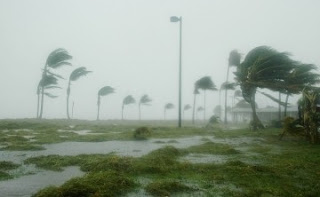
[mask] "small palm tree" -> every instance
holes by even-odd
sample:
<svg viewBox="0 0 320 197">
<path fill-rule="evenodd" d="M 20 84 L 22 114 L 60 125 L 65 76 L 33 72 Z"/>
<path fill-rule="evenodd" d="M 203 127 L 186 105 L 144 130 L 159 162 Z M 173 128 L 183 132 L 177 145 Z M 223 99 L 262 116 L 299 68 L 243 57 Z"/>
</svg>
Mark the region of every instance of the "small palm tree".
<svg viewBox="0 0 320 197">
<path fill-rule="evenodd" d="M 184 112 L 190 109 L 191 109 L 191 105 L 187 104 L 184 106 L 183 113 L 183 118 L 184 116 Z"/>
<path fill-rule="evenodd" d="M 122 121 L 124 118 L 123 113 L 124 115 L 123 111 L 124 113 L 124 106 L 127 105 L 133 104 L 136 103 L 136 102 L 132 95 L 129 95 L 125 97 L 122 104 Z"/>
<path fill-rule="evenodd" d="M 71 88 L 71 82 L 75 81 L 82 77 L 87 75 L 89 73 L 93 71 L 87 71 L 85 67 L 80 67 L 72 71 L 69 77 L 69 79 L 67 91 L 67 118 L 70 119 L 69 110 L 69 100 Z"/>
<path fill-rule="evenodd" d="M 141 120 L 141 105 L 145 105 L 146 106 L 150 105 L 150 102 L 153 100 L 146 94 L 144 95 L 140 98 L 138 107 L 139 109 L 139 120 Z"/>
<path fill-rule="evenodd" d="M 166 111 L 174 108 L 174 105 L 171 103 L 167 103 L 164 107 L 164 119 L 166 119 Z"/>
<path fill-rule="evenodd" d="M 225 82 L 221 85 L 221 86 L 220 93 L 221 91 L 221 90 L 225 90 L 225 107 L 224 105 L 225 112 L 224 123 L 227 124 L 227 109 L 226 111 L 227 107 L 227 90 L 235 90 L 236 87 L 236 83 L 231 83 L 227 81 Z"/>
<path fill-rule="evenodd" d="M 195 115 L 196 101 L 196 95 L 199 94 L 200 94 L 200 93 L 197 86 L 196 85 L 195 83 L 194 93 L 193 91 L 194 97 L 194 102 L 193 107 L 194 105 L 193 109 L 192 118 L 192 122 L 194 125 L 195 121 Z"/>
<path fill-rule="evenodd" d="M 197 114 L 201 112 L 203 111 L 204 113 L 204 108 L 201 106 L 200 105 L 197 109 Z M 197 115 L 197 116 L 198 116 L 199 115 Z"/>
<path fill-rule="evenodd" d="M 113 88 L 109 86 L 105 86 L 99 90 L 98 93 L 98 99 L 97 103 L 98 107 L 97 120 L 99 120 L 99 116 L 100 110 L 101 98 L 99 97 L 103 96 L 107 96 L 106 95 L 114 93 L 114 88 Z"/>
<path fill-rule="evenodd" d="M 42 79 L 47 78 L 45 77 L 49 75 L 60 78 L 62 77 L 50 71 L 52 70 L 49 69 L 56 69 L 64 65 L 72 65 L 68 60 L 72 59 L 72 57 L 65 49 L 59 48 L 50 53 L 46 61 L 46 63 L 44 67 L 42 75 Z M 40 95 L 41 93 L 41 104 L 40 108 L 39 117 L 41 119 L 43 115 L 43 109 L 44 99 L 45 91 L 45 87 L 40 84 L 41 86 L 38 86 L 39 94 Z"/>
<path fill-rule="evenodd" d="M 211 79 L 211 77 L 207 76 L 201 78 L 197 81 L 196 81 L 195 85 L 196 89 L 200 89 L 203 90 L 204 94 L 204 120 L 206 119 L 205 114 L 206 116 L 206 90 L 210 90 L 212 91 L 217 90 L 216 86 L 215 85 Z"/>
</svg>

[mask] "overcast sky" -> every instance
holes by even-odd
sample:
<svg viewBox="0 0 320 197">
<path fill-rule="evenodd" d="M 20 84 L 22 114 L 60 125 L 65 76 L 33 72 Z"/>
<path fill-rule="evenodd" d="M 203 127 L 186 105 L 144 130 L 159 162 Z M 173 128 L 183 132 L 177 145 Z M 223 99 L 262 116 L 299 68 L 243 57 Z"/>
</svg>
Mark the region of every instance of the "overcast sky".
<svg viewBox="0 0 320 197">
<path fill-rule="evenodd" d="M 94 72 L 72 84 L 70 101 L 75 103 L 74 118 L 87 119 L 95 119 L 97 111 L 97 93 L 100 88 L 107 85 L 116 88 L 116 93 L 102 98 L 101 111 L 101 119 L 119 119 L 121 115 L 121 106 L 123 98 L 130 93 L 138 100 L 143 94 L 148 94 L 153 100 L 152 105 L 142 109 L 142 117 L 146 119 L 163 119 L 163 106 L 168 102 L 175 104 L 176 108 L 168 112 L 168 118 L 177 118 L 178 96 L 178 79 L 179 27 L 178 23 L 170 23 L 169 17 L 175 15 L 183 17 L 183 104 L 193 104 L 193 83 L 202 76 L 210 76 L 218 87 L 225 81 L 228 55 L 231 50 L 236 49 L 245 56 L 252 48 L 262 45 L 268 45 L 279 51 L 289 51 L 293 59 L 308 63 L 320 65 L 320 1 L 316 0 L 184 0 L 0 0 L 0 65 L 1 71 L 0 84 L 0 118 L 32 118 L 36 116 L 36 88 L 41 76 L 41 71 L 50 52 L 57 48 L 65 48 L 73 57 L 73 67 L 66 67 L 55 71 L 67 78 L 72 70 L 80 66 L 85 66 Z M 60 96 L 56 99 L 45 98 L 44 118 L 66 118 L 66 89 L 67 81 L 58 82 L 64 88 L 54 92 Z M 219 92 L 207 93 L 207 116 L 211 116 L 214 107 L 219 104 Z M 126 107 L 125 118 L 136 119 L 138 115 L 137 104 Z M 257 101 L 260 107 L 276 104 L 259 95 Z M 203 106 L 203 93 L 198 98 L 198 106 Z M 186 113 L 186 118 L 191 118 L 191 110 Z M 230 80 L 235 77 L 231 73 Z"/>
</svg>

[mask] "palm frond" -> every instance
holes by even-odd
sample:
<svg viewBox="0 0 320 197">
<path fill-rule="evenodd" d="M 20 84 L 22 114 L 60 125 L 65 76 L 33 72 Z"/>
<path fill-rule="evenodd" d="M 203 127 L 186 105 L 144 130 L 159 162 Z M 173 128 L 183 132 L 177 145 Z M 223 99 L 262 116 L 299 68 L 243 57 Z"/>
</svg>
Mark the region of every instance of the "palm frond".
<svg viewBox="0 0 320 197">
<path fill-rule="evenodd" d="M 187 104 L 184 106 L 184 111 L 191 109 L 191 105 Z"/>
<path fill-rule="evenodd" d="M 75 71 L 74 69 L 70 75 L 69 79 L 71 80 L 69 81 L 75 81 L 79 79 L 81 77 L 85 76 L 89 73 L 93 71 L 88 71 L 87 72 L 86 67 L 78 67 L 80 68 L 76 68 Z"/>
<path fill-rule="evenodd" d="M 109 94 L 114 93 L 114 88 L 113 88 L 109 86 L 105 86 L 99 90 L 98 93 L 99 96 L 105 96 Z"/>
<path fill-rule="evenodd" d="M 212 77 L 206 76 L 201 78 L 195 82 L 195 89 L 210 90 L 217 90 L 216 86 L 211 79 L 211 78 Z"/>
<path fill-rule="evenodd" d="M 165 106 L 165 109 L 173 109 L 174 107 L 175 106 L 171 103 L 167 103 Z"/>
<path fill-rule="evenodd" d="M 50 53 L 47 59 L 46 63 L 48 66 L 49 67 L 53 68 L 57 68 L 63 65 L 72 65 L 71 63 L 67 62 L 68 60 L 72 59 L 72 57 L 66 50 L 62 48 L 58 48 Z"/>
<path fill-rule="evenodd" d="M 197 113 L 198 112 L 204 111 L 204 108 L 201 106 L 200 105 L 197 109 Z"/>
<path fill-rule="evenodd" d="M 57 74 L 52 72 L 49 70 L 47 70 L 47 72 L 48 74 L 58 78 L 61 79 L 66 79 L 60 75 Z"/>
<path fill-rule="evenodd" d="M 52 75 L 44 75 L 40 81 L 39 84 L 40 87 L 44 87 L 45 89 L 45 87 L 58 84 L 58 82 L 57 78 Z"/>
<path fill-rule="evenodd" d="M 50 94 L 52 93 L 44 92 L 44 94 L 50 98 L 57 98 L 59 96 L 54 95 Z"/>
<path fill-rule="evenodd" d="M 269 94 L 264 92 L 259 92 L 262 94 L 273 101 L 281 105 L 282 106 L 286 106 L 286 103 L 281 101 L 278 99 Z"/>
<path fill-rule="evenodd" d="M 221 90 L 235 90 L 235 89 L 237 85 L 237 83 L 229 82 L 224 82 L 221 86 Z"/>
<path fill-rule="evenodd" d="M 146 95 L 143 95 L 140 99 L 139 103 L 143 105 L 148 105 L 152 100 L 149 96 L 145 94 Z"/>
<path fill-rule="evenodd" d="M 236 66 L 240 65 L 241 58 L 241 54 L 236 50 L 232 50 L 229 55 L 229 60 L 228 58 L 229 66 Z"/>
<path fill-rule="evenodd" d="M 132 95 L 129 95 L 125 97 L 123 101 L 123 105 L 135 104 L 134 103 L 136 102 Z"/>
</svg>

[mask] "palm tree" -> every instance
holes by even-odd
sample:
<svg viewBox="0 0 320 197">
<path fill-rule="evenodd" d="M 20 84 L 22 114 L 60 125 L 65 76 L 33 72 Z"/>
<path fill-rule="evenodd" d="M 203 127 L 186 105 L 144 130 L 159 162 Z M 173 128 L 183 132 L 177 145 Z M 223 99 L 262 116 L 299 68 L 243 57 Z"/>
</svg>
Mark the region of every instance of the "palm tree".
<svg viewBox="0 0 320 197">
<path fill-rule="evenodd" d="M 69 77 L 69 79 L 67 91 L 67 118 L 70 119 L 69 110 L 69 101 L 71 86 L 71 82 L 75 81 L 82 77 L 87 75 L 89 73 L 93 71 L 87 71 L 85 67 L 80 67 L 72 71 Z"/>
<path fill-rule="evenodd" d="M 184 106 L 183 113 L 183 119 L 184 117 L 184 112 L 190 109 L 191 109 L 191 105 L 187 104 Z"/>
<path fill-rule="evenodd" d="M 252 126 L 253 130 L 260 128 L 264 128 L 256 113 L 255 102 L 255 95 L 257 88 L 267 88 L 274 91 L 282 91 L 286 87 L 285 78 L 291 71 L 295 66 L 295 62 L 289 58 L 288 53 L 283 52 L 279 52 L 269 47 L 265 46 L 261 46 L 255 48 L 249 52 L 242 63 L 238 67 L 236 73 L 235 71 L 236 78 L 240 85 L 244 99 L 251 105 L 252 111 Z"/>
<path fill-rule="evenodd" d="M 123 116 L 124 118 L 123 114 L 124 110 L 124 106 L 126 105 L 133 104 L 136 102 L 132 95 L 129 95 L 125 97 L 122 104 L 122 120 L 124 119 Z"/>
<path fill-rule="evenodd" d="M 43 90 L 56 89 L 61 89 L 61 87 L 57 86 L 58 82 L 58 79 L 52 75 L 46 75 L 39 81 L 37 89 L 37 118 L 39 118 L 39 113 L 40 113 L 39 109 L 40 105 L 40 95 L 42 91 L 43 88 Z M 46 91 L 44 91 L 43 94 L 51 98 L 55 98 L 58 96 L 53 95 L 50 93 Z"/>
<path fill-rule="evenodd" d="M 236 86 L 236 83 L 231 83 L 227 81 L 225 82 L 221 85 L 220 91 L 221 90 L 225 90 L 225 107 L 224 105 L 225 112 L 224 123 L 227 124 L 227 109 L 226 111 L 227 107 L 227 90 L 235 90 Z"/>
<path fill-rule="evenodd" d="M 169 110 L 174 108 L 174 105 L 171 103 L 167 103 L 164 107 L 164 121 L 166 118 L 166 110 Z"/>
<path fill-rule="evenodd" d="M 204 76 L 206 77 L 203 77 L 196 81 L 196 86 L 195 84 L 196 89 L 200 89 L 203 90 L 204 94 L 204 119 L 205 121 L 206 107 L 206 90 L 213 90 L 211 91 L 217 90 L 216 86 L 215 85 L 211 79 L 212 78 L 208 76 Z"/>
<path fill-rule="evenodd" d="M 199 94 L 200 94 L 200 93 L 196 84 L 195 85 L 194 90 L 193 95 L 194 93 L 194 101 L 193 106 L 195 107 L 193 107 L 192 122 L 194 125 L 195 121 L 195 115 L 196 101 L 196 95 Z"/>
<path fill-rule="evenodd" d="M 204 108 L 201 106 L 200 105 L 197 109 L 197 114 L 200 112 L 204 111 Z M 198 115 L 197 116 L 198 118 Z"/>
<path fill-rule="evenodd" d="M 106 95 L 114 93 L 114 88 L 113 88 L 109 86 L 105 86 L 99 90 L 98 93 L 98 99 L 97 103 L 98 107 L 97 120 L 99 120 L 100 106 L 101 100 L 100 102 L 101 98 L 99 97 L 103 96 L 107 96 Z"/>
<path fill-rule="evenodd" d="M 225 93 L 225 114 L 224 121 L 226 125 L 227 123 L 227 114 L 226 110 L 227 104 L 227 97 L 228 99 L 227 92 L 231 89 L 227 86 L 229 83 L 229 70 L 231 66 L 236 66 L 237 68 L 240 64 L 241 58 L 241 54 L 236 50 L 232 50 L 229 55 L 228 62 L 227 74 L 225 84 L 225 89 L 224 87 Z"/>
<path fill-rule="evenodd" d="M 139 109 L 139 120 L 141 120 L 141 105 L 145 105 L 146 106 L 150 105 L 150 102 L 153 100 L 146 94 L 144 95 L 140 98 L 138 107 Z"/>
<path fill-rule="evenodd" d="M 44 79 L 49 75 L 56 77 L 61 78 L 61 76 L 51 72 L 50 68 L 53 69 L 59 68 L 60 67 L 64 65 L 72 65 L 68 60 L 72 59 L 72 57 L 65 49 L 59 48 L 50 53 L 46 61 L 43 71 L 42 75 L 42 79 Z M 41 102 L 39 118 L 41 119 L 43 115 L 43 106 L 44 102 L 45 88 L 42 83 L 39 87 L 38 85 L 39 95 L 41 94 Z"/>
</svg>

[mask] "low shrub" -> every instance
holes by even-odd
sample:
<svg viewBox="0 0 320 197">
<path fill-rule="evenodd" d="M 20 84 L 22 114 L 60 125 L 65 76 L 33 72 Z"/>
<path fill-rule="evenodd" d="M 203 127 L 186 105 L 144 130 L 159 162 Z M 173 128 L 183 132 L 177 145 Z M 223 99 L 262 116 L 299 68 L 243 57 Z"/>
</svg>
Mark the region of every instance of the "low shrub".
<svg viewBox="0 0 320 197">
<path fill-rule="evenodd" d="M 138 140 L 144 140 L 148 138 L 151 134 L 151 129 L 147 127 L 141 127 L 137 128 L 134 132 L 134 136 L 133 137 Z"/>
</svg>

